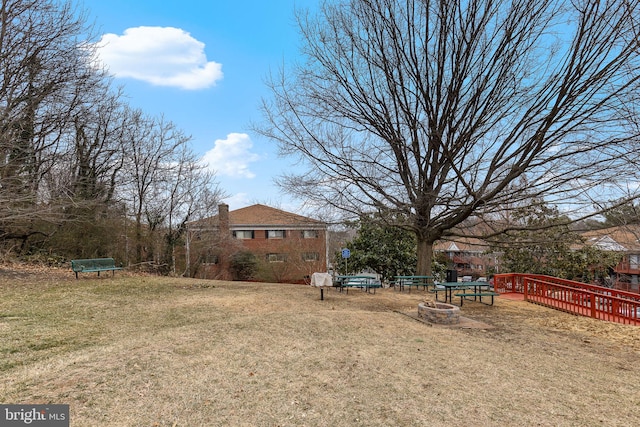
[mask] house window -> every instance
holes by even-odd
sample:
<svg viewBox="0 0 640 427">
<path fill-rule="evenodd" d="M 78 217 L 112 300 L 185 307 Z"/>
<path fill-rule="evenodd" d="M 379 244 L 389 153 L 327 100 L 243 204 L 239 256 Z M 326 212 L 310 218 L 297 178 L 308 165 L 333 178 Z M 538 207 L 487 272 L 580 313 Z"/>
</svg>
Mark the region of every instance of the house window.
<svg viewBox="0 0 640 427">
<path fill-rule="evenodd" d="M 285 262 L 286 260 L 286 254 L 280 253 L 269 253 L 266 258 L 268 262 L 272 263 L 281 262 Z"/>
<path fill-rule="evenodd" d="M 302 259 L 305 261 L 311 262 L 314 261 L 319 261 L 320 257 L 318 252 L 305 252 L 307 253 L 302 253 Z"/>
<path fill-rule="evenodd" d="M 319 236 L 319 234 L 317 230 L 304 230 L 302 233 L 303 238 L 305 239 L 314 238 L 318 238 Z"/>
<path fill-rule="evenodd" d="M 254 231 L 252 230 L 237 230 L 232 232 L 235 239 L 254 239 Z"/>
<path fill-rule="evenodd" d="M 285 237 L 285 230 L 268 230 L 267 233 L 267 239 L 281 239 Z"/>
</svg>

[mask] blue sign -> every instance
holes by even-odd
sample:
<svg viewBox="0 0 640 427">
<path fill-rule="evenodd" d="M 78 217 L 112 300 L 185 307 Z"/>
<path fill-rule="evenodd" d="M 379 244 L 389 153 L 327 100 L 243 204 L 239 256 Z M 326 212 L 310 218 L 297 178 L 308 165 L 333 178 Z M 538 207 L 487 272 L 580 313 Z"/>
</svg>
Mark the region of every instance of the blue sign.
<svg viewBox="0 0 640 427">
<path fill-rule="evenodd" d="M 343 249 L 342 250 L 342 258 L 346 258 L 345 259 L 350 257 L 350 250 L 347 248 Z"/>
</svg>

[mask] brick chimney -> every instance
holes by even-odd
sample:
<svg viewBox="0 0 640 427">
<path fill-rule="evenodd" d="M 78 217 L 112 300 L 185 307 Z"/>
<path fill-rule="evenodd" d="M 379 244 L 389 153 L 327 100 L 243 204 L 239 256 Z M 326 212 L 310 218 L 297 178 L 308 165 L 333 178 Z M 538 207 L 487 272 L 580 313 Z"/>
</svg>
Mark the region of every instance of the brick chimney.
<svg viewBox="0 0 640 427">
<path fill-rule="evenodd" d="M 229 206 L 223 203 L 218 205 L 218 214 L 219 222 L 218 226 L 219 226 L 220 233 L 225 235 L 229 234 Z"/>
</svg>

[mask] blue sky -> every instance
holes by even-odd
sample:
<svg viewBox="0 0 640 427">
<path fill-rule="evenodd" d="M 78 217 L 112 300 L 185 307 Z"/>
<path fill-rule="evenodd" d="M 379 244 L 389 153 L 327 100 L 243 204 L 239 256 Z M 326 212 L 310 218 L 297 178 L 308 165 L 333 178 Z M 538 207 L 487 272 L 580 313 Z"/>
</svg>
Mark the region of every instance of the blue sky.
<svg viewBox="0 0 640 427">
<path fill-rule="evenodd" d="M 115 84 L 123 86 L 129 105 L 154 116 L 164 115 L 186 134 L 192 136 L 192 148 L 215 169 L 222 189 L 231 196 L 226 201 L 232 210 L 255 203 L 263 203 L 295 212 L 298 203 L 284 195 L 273 183 L 273 178 L 292 166 L 293 159 L 278 158 L 275 143 L 251 133 L 249 123 L 262 120 L 259 108 L 261 97 L 269 96 L 264 81 L 270 71 L 275 71 L 297 60 L 299 40 L 293 14 L 295 8 L 316 8 L 319 0 L 190 0 L 174 1 L 140 0 L 81 0 L 76 4 L 86 12 L 88 22 L 95 24 L 95 32 L 101 39 L 100 57 L 115 77 Z"/>
</svg>

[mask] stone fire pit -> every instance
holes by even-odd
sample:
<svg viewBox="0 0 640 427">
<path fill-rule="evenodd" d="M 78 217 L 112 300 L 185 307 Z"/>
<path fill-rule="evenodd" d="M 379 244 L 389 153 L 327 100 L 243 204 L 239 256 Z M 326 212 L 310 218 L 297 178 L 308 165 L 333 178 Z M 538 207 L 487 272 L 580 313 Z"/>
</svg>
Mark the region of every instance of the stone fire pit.
<svg viewBox="0 0 640 427">
<path fill-rule="evenodd" d="M 460 307 L 450 304 L 438 302 L 423 302 L 418 304 L 418 317 L 423 319 L 428 322 L 438 324 L 445 324 L 447 325 L 458 324 L 460 320 Z"/>
</svg>

